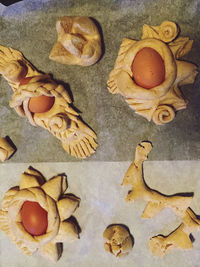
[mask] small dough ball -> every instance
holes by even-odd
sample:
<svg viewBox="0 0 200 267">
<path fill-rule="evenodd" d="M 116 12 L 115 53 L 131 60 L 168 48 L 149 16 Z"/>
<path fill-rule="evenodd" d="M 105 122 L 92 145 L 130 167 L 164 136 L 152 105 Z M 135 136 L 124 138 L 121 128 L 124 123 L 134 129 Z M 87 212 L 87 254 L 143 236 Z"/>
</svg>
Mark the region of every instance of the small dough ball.
<svg viewBox="0 0 200 267">
<path fill-rule="evenodd" d="M 128 255 L 133 246 L 133 239 L 131 235 L 125 226 L 119 225 L 111 225 L 106 228 L 103 234 L 104 239 L 105 241 L 104 246 L 105 250 L 111 253 L 117 257 Z"/>
</svg>

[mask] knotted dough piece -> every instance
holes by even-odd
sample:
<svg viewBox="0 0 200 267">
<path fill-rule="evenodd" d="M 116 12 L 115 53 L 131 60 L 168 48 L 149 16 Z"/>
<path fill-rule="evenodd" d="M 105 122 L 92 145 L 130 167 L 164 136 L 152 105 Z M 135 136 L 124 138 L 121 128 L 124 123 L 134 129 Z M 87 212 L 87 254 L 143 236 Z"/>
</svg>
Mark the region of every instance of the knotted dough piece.
<svg viewBox="0 0 200 267">
<path fill-rule="evenodd" d="M 40 172 L 30 167 L 21 175 L 20 186 L 9 189 L 5 194 L 1 204 L 2 207 L 0 211 L 0 229 L 5 232 L 8 236 L 18 247 L 24 254 L 31 255 L 37 251 L 43 256 L 51 260 L 56 261 L 61 257 L 61 242 L 73 241 L 79 238 L 79 233 L 78 226 L 70 220 L 70 217 L 79 205 L 80 199 L 74 196 L 74 199 L 66 194 L 64 194 L 67 188 L 66 175 L 57 175 L 45 183 L 45 179 Z M 45 234 L 35 236 L 28 233 L 24 227 L 20 211 L 25 201 L 37 202 L 48 214 L 48 226 Z M 62 201 L 64 197 L 66 201 Z"/>
<path fill-rule="evenodd" d="M 131 164 L 126 173 L 123 180 L 122 185 L 131 185 L 132 188 L 129 192 L 126 198 L 127 202 L 133 201 L 139 199 L 143 199 L 148 202 L 143 212 L 142 217 L 145 218 L 151 218 L 155 216 L 163 209 L 167 207 L 171 208 L 173 212 L 179 216 L 183 216 L 186 210 L 189 206 L 191 202 L 193 197 L 193 193 L 187 193 L 187 195 L 180 194 L 168 195 L 163 194 L 155 190 L 150 188 L 146 183 L 143 176 L 143 163 L 147 158 L 148 155 L 152 148 L 151 142 L 141 142 L 136 148 L 135 157 L 134 162 Z"/>
<path fill-rule="evenodd" d="M 98 29 L 93 21 L 89 17 L 69 16 L 64 16 L 59 19 L 56 24 L 56 28 L 58 36 L 58 40 L 51 50 L 49 58 L 57 62 L 64 64 L 76 65 L 89 66 L 97 62 L 100 57 L 102 52 L 101 45 L 101 38 Z"/>
<path fill-rule="evenodd" d="M 178 59 L 186 54 L 191 50 L 193 41 L 186 37 L 178 37 L 178 26 L 173 22 L 169 21 L 165 21 L 159 26 L 143 25 L 143 31 L 142 40 L 138 41 L 125 38 L 121 44 L 115 64 L 114 69 L 110 72 L 109 79 L 107 83 L 109 91 L 113 94 L 121 94 L 132 109 L 138 114 L 144 117 L 149 121 L 153 120 L 154 124 L 161 125 L 169 122 L 174 119 L 176 111 L 186 108 L 188 101 L 184 99 L 179 88 L 179 86 L 193 83 L 197 74 L 197 67 L 191 63 L 179 60 Z M 144 88 L 136 83 L 134 80 L 131 67 L 135 57 L 143 48 L 150 48 L 156 51 L 161 57 L 164 63 L 165 75 L 164 81 L 160 84 L 149 89 Z"/>
<path fill-rule="evenodd" d="M 0 161 L 3 162 L 11 157 L 12 155 L 16 150 L 8 141 L 6 137 L 2 138 L 0 138 Z"/>
<path fill-rule="evenodd" d="M 0 73 L 7 79 L 13 90 L 13 94 L 10 103 L 10 107 L 14 108 L 17 113 L 22 117 L 26 117 L 33 126 L 40 126 L 46 129 L 60 140 L 64 149 L 70 154 L 75 157 L 82 158 L 86 158 L 95 152 L 98 145 L 96 142 L 97 136 L 83 121 L 79 115 L 71 105 L 72 101 L 69 94 L 61 84 L 57 84 L 49 75 L 40 73 L 23 57 L 22 53 L 11 48 L 0 46 Z M 38 113 L 29 111 L 29 102 L 31 98 L 45 96 L 54 98 L 53 106 L 47 111 Z"/>
<path fill-rule="evenodd" d="M 103 234 L 104 239 L 105 241 L 104 246 L 105 250 L 111 253 L 117 257 L 126 256 L 131 250 L 133 246 L 133 241 L 129 232 L 124 226 L 120 225 L 111 225 L 106 228 Z"/>
</svg>

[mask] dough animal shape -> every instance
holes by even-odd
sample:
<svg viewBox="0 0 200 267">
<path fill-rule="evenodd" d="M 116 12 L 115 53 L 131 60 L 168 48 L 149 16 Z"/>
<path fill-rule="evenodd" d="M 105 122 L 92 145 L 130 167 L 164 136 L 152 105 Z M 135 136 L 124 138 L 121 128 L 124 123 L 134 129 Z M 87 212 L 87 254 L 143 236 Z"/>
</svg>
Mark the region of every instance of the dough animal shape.
<svg viewBox="0 0 200 267">
<path fill-rule="evenodd" d="M 13 90 L 13 94 L 10 103 L 10 107 L 14 108 L 18 115 L 27 118 L 32 125 L 36 126 L 40 126 L 46 129 L 60 140 L 64 149 L 70 154 L 75 157 L 82 158 L 86 158 L 95 152 L 97 147 L 96 141 L 97 137 L 95 133 L 84 123 L 78 114 L 71 105 L 72 101 L 68 93 L 62 85 L 55 82 L 49 75 L 38 72 L 24 57 L 21 52 L 13 49 L 2 46 L 0 46 L 0 72 L 9 83 Z M 41 113 L 32 113 L 29 109 L 29 102 L 31 98 L 40 96 L 42 95 L 55 98 L 53 106 L 48 111 Z"/>
<path fill-rule="evenodd" d="M 143 212 L 142 217 L 145 218 L 152 218 L 157 215 L 160 211 L 166 207 L 168 207 L 172 209 L 174 213 L 182 217 L 186 210 L 189 206 L 191 202 L 193 197 L 193 193 L 189 193 L 188 192 L 189 196 L 184 196 L 180 194 L 170 195 L 165 195 L 149 187 L 144 180 L 143 175 L 143 163 L 147 158 L 148 155 L 152 148 L 151 143 L 147 142 L 141 142 L 136 148 L 135 159 L 128 169 L 125 175 L 123 180 L 122 185 L 132 185 L 132 190 L 128 194 L 126 198 L 127 202 L 133 201 L 139 199 L 143 199 L 148 202 Z"/>
<path fill-rule="evenodd" d="M 104 246 L 105 250 L 111 253 L 117 257 L 125 256 L 128 255 L 131 250 L 133 246 L 133 241 L 129 232 L 124 226 L 120 225 L 112 225 L 108 227 L 107 227 L 104 232 L 103 235 L 105 242 Z"/>
<path fill-rule="evenodd" d="M 168 235 L 167 236 L 159 235 L 152 237 L 149 242 L 149 248 L 152 253 L 156 256 L 160 256 L 161 258 L 171 251 L 175 249 L 192 249 L 193 245 L 190 236 L 191 233 L 200 229 L 200 221 L 197 216 L 192 210 L 191 208 L 188 208 L 185 213 L 182 219 L 183 219 L 182 223 L 180 224 L 178 228 Z"/>
<path fill-rule="evenodd" d="M 178 26 L 174 23 L 169 21 L 165 21 L 159 26 L 150 26 L 145 24 L 143 27 L 143 31 L 142 40 L 139 41 L 128 39 L 127 38 L 123 40 L 116 60 L 114 68 L 111 72 L 107 83 L 109 91 L 113 94 L 121 94 L 132 109 L 138 114 L 144 117 L 149 121 L 153 120 L 154 124 L 161 125 L 169 122 L 174 119 L 176 111 L 186 108 L 188 101 L 184 99 L 179 89 L 179 86 L 193 83 L 197 74 L 197 67 L 191 63 L 179 60 L 179 58 L 186 54 L 191 50 L 193 41 L 186 37 L 178 37 Z M 165 78 L 162 83 L 150 89 L 143 88 L 136 83 L 133 78 L 133 74 L 131 69 L 132 63 L 137 53 L 146 47 L 154 49 L 160 55 L 164 62 L 165 72 Z"/>
<path fill-rule="evenodd" d="M 191 201 L 193 197 L 193 193 L 181 194 L 169 195 L 165 195 L 157 191 L 152 189 L 148 186 L 144 180 L 143 175 L 143 171 L 142 166 L 153 146 L 148 142 L 142 142 L 136 147 L 135 159 L 128 169 L 125 175 L 123 180 L 122 185 L 132 185 L 132 190 L 128 194 L 126 198 L 127 201 L 133 201 L 139 199 L 143 199 L 148 202 L 143 212 L 142 217 L 145 218 L 152 218 L 158 214 L 163 208 L 168 207 L 177 215 L 182 218 L 182 223 L 172 232 L 166 236 L 162 235 L 158 235 L 151 238 L 149 242 L 149 248 L 152 253 L 156 256 L 162 257 L 171 251 L 175 249 L 189 249 L 193 248 L 193 245 L 190 236 L 191 233 L 200 229 L 200 221 L 198 217 L 189 206 Z"/>
<path fill-rule="evenodd" d="M 79 205 L 80 199 L 74 196 L 72 198 L 70 194 L 64 194 L 67 188 L 66 175 L 59 175 L 54 177 L 46 182 L 44 178 L 39 171 L 38 171 L 30 167 L 21 175 L 20 185 L 10 189 L 6 192 L 2 202 L 2 208 L 0 211 L 0 229 L 5 232 L 8 236 L 17 246 L 21 251 L 27 255 L 31 255 L 37 251 L 43 256 L 53 261 L 57 261 L 61 255 L 61 242 L 70 242 L 79 239 L 79 233 L 78 226 L 70 220 L 70 217 Z M 36 236 L 28 233 L 23 226 L 21 213 L 20 211 L 25 201 L 30 201 L 39 203 L 40 206 L 48 212 L 48 226 L 45 234 Z"/>
<path fill-rule="evenodd" d="M 101 45 L 101 38 L 98 29 L 95 24 L 91 19 L 87 17 L 71 16 L 66 16 L 59 19 L 56 24 L 56 28 L 58 35 L 58 39 L 56 43 L 53 47 L 50 53 L 50 59 L 63 64 L 78 65 L 85 66 L 89 66 L 97 62 L 100 57 L 102 52 Z"/>
<path fill-rule="evenodd" d="M 0 138 L 0 161 L 3 162 L 11 157 L 12 155 L 16 150 L 8 141 L 6 137 L 2 138 Z"/>
</svg>

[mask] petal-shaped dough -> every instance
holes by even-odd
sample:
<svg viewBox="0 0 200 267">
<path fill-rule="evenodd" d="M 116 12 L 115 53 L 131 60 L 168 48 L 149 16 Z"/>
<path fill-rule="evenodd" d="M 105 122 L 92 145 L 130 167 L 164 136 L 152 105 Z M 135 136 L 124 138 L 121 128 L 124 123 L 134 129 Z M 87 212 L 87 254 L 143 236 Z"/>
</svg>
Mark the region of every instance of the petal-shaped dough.
<svg viewBox="0 0 200 267">
<path fill-rule="evenodd" d="M 40 186 L 40 185 L 37 179 L 34 175 L 31 175 L 27 173 L 22 173 L 21 176 L 20 185 L 20 189 L 28 188 L 32 187 L 36 187 Z"/>
<path fill-rule="evenodd" d="M 77 225 L 72 222 L 73 221 L 67 220 L 62 222 L 61 222 L 60 226 L 59 231 L 56 237 L 53 241 L 54 242 L 71 242 L 77 240 L 79 237 L 79 231 Z"/>
<path fill-rule="evenodd" d="M 57 205 L 61 221 L 63 221 L 67 219 L 72 215 L 79 205 L 80 201 L 80 199 L 75 196 L 71 195 L 66 196 L 68 197 L 62 199 L 57 202 Z"/>
<path fill-rule="evenodd" d="M 61 253 L 60 244 L 56 244 L 52 242 L 49 242 L 49 243 L 39 248 L 38 253 L 39 251 L 39 255 L 40 254 L 46 258 L 55 262 L 58 261 L 58 260 L 61 255 Z"/>
<path fill-rule="evenodd" d="M 52 197 L 56 202 L 60 196 L 61 195 L 66 191 L 67 187 L 66 176 L 64 175 L 59 175 L 51 179 L 44 184 L 43 183 L 42 188 L 45 192 L 47 194 Z"/>
</svg>

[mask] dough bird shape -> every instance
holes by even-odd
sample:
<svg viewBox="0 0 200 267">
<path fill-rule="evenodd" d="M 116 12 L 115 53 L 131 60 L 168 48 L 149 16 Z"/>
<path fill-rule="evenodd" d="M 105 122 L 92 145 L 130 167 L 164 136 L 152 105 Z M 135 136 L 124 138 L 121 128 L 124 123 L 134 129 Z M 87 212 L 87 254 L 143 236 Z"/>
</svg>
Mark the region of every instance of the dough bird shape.
<svg viewBox="0 0 200 267">
<path fill-rule="evenodd" d="M 71 194 L 65 194 L 67 187 L 66 177 L 64 174 L 56 176 L 46 182 L 45 179 L 41 173 L 30 166 L 21 176 L 20 184 L 19 185 L 8 190 L 5 194 L 1 203 L 0 216 L 0 228 L 17 246 L 22 252 L 29 256 L 36 252 L 52 261 L 57 261 L 62 255 L 61 242 L 71 242 L 79 238 L 79 226 L 70 218 L 71 216 L 79 205 L 80 199 Z M 37 227 L 41 228 L 45 221 L 46 219 L 46 227 L 43 232 L 39 233 Z M 39 214 L 33 214 L 35 205 L 39 206 Z M 38 217 L 41 212 L 47 214 L 46 218 L 43 216 L 42 218 Z M 27 208 L 26 215 L 24 212 L 25 205 Z"/>
<path fill-rule="evenodd" d="M 13 94 L 9 104 L 12 109 L 13 107 L 19 116 L 26 117 L 33 126 L 40 126 L 46 129 L 60 140 L 64 149 L 72 156 L 80 158 L 86 158 L 95 152 L 98 145 L 96 141 L 97 137 L 93 130 L 88 127 L 82 120 L 80 116 L 71 105 L 72 101 L 70 96 L 63 85 L 57 83 L 47 74 L 43 74 L 37 71 L 33 65 L 25 59 L 21 52 L 13 49 L 2 46 L 0 46 L 0 72 L 13 89 Z M 41 107 L 40 100 L 42 104 L 47 102 L 46 107 Z M 39 105 L 40 110 L 37 109 Z"/>
<path fill-rule="evenodd" d="M 193 83 L 198 72 L 197 66 L 191 63 L 179 59 L 188 53 L 192 47 L 193 41 L 186 37 L 179 36 L 179 28 L 174 22 L 168 21 L 164 21 L 161 25 L 157 26 L 144 25 L 143 28 L 142 40 L 138 41 L 129 39 L 123 39 L 115 64 L 114 69 L 110 72 L 109 79 L 107 83 L 109 92 L 113 94 L 121 94 L 130 107 L 138 114 L 144 117 L 149 121 L 153 120 L 154 124 L 161 125 L 169 122 L 174 119 L 176 111 L 186 108 L 188 102 L 183 96 L 179 88 L 180 86 Z M 143 85 L 146 78 L 147 84 Z"/>
<path fill-rule="evenodd" d="M 189 207 L 193 198 L 193 193 L 180 193 L 172 195 L 166 195 L 155 190 L 150 188 L 146 183 L 143 176 L 143 163 L 147 158 L 152 148 L 151 142 L 141 142 L 136 148 L 135 158 L 126 173 L 123 180 L 122 185 L 131 185 L 132 188 L 129 192 L 126 198 L 127 202 L 134 201 L 140 199 L 147 201 L 147 204 L 143 212 L 142 217 L 146 219 L 155 217 L 160 211 L 167 207 L 171 209 L 176 215 L 180 217 L 182 221 L 180 225 L 172 232 L 166 236 L 160 234 L 151 238 L 149 242 L 149 248 L 152 253 L 156 256 L 164 257 L 168 253 L 176 249 L 192 249 L 193 247 L 192 241 L 190 237 L 193 232 L 200 230 L 200 221 L 199 216 L 195 214 L 193 210 Z"/>
<path fill-rule="evenodd" d="M 51 51 L 49 57 L 50 59 L 62 64 L 89 66 L 95 64 L 99 59 L 102 53 L 101 42 L 101 37 L 98 29 L 92 19 L 88 17 L 82 16 L 65 16 L 61 18 L 56 22 L 56 28 L 58 35 L 58 39 Z"/>
<path fill-rule="evenodd" d="M 162 210 L 167 207 L 173 210 L 174 213 L 180 216 L 184 215 L 186 210 L 189 206 L 193 198 L 193 193 L 188 193 L 185 195 L 181 194 L 167 195 L 161 193 L 149 187 L 146 183 L 143 176 L 143 163 L 147 158 L 152 148 L 151 142 L 141 142 L 136 148 L 135 156 L 134 160 L 128 169 L 125 175 L 123 180 L 122 185 L 131 185 L 132 188 L 127 195 L 126 200 L 128 202 L 134 201 L 140 199 L 144 199 L 147 203 L 142 215 L 143 218 L 152 218 L 158 214 Z"/>
</svg>

